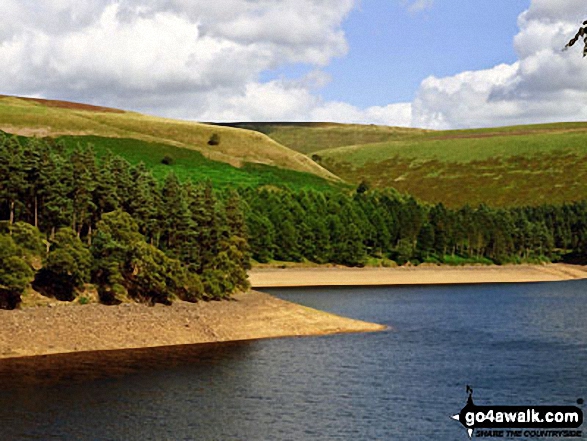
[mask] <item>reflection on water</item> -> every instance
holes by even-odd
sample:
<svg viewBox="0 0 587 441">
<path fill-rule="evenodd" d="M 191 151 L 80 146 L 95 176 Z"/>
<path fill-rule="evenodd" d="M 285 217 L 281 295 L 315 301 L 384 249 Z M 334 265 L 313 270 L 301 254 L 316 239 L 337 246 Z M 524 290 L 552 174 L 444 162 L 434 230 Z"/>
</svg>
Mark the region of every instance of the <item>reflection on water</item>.
<svg viewBox="0 0 587 441">
<path fill-rule="evenodd" d="M 340 314 L 390 325 L 392 329 L 379 333 L 270 340 L 125 351 L 85 353 L 0 361 L 0 440 L 234 440 L 382 440 L 467 439 L 461 426 L 448 418 L 465 404 L 465 384 L 473 384 L 477 404 L 574 404 L 579 397 L 587 398 L 587 362 L 586 281 L 547 284 L 380 288 L 335 288 L 274 290 L 280 297 Z"/>
<path fill-rule="evenodd" d="M 246 357 L 247 349 L 253 342 L 242 341 L 217 344 L 186 345 L 126 350 L 86 352 L 0 360 L 0 383 L 4 392 L 11 389 L 18 390 L 27 387 L 50 386 L 61 383 L 74 384 L 106 379 L 113 379 L 140 373 L 175 370 L 183 367 L 203 365 L 211 367 Z"/>
</svg>

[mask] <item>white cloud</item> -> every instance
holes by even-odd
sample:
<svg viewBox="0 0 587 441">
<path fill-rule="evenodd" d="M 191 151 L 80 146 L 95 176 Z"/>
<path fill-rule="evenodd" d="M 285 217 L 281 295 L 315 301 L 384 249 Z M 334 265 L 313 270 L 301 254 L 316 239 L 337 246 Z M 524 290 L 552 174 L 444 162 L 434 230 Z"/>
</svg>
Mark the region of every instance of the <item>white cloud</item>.
<svg viewBox="0 0 587 441">
<path fill-rule="evenodd" d="M 413 103 L 400 103 L 361 109 L 344 102 L 324 101 L 318 93 L 330 79 L 321 69 L 348 51 L 342 24 L 358 0 L 104 0 L 3 0 L 0 4 L 0 16 L 4 19 L 0 31 L 0 89 L 1 93 L 73 100 L 136 110 L 171 117 L 213 121 L 280 120 L 353 122 L 440 128 L 455 128 L 587 119 L 587 61 L 582 58 L 580 43 L 565 53 L 560 50 L 575 33 L 587 10 L 584 0 L 532 0 L 530 7 L 518 18 L 519 32 L 513 42 L 519 60 L 511 65 L 503 64 L 486 70 L 465 72 L 446 78 L 429 77 L 423 81 Z M 315 69 L 303 78 L 259 82 L 261 72 L 295 63 L 311 66 Z M 410 11 L 415 12 L 431 7 L 434 0 L 401 0 Z"/>
<path fill-rule="evenodd" d="M 274 102 L 260 96 L 258 90 L 272 92 L 276 84 L 259 84 L 260 72 L 293 63 L 301 63 L 319 67 L 346 53 L 347 45 L 341 24 L 354 5 L 354 0 L 182 0 L 43 0 L 4 0 L 0 4 L 0 15 L 5 19 L 0 30 L 0 89 L 3 93 L 75 100 L 134 109 L 183 118 L 198 118 L 209 115 L 213 120 L 229 114 L 248 120 L 247 108 L 268 108 L 255 114 L 274 115 L 284 115 L 287 109 L 294 112 L 301 92 L 309 93 L 314 84 L 324 84 L 325 76 L 318 71 L 304 80 L 305 86 L 282 88 L 279 93 L 292 93 L 287 104 L 278 100 Z M 247 96 L 257 103 L 243 103 Z M 218 117 L 214 117 L 211 109 L 219 109 Z M 243 110 L 232 108 L 241 102 Z"/>
<path fill-rule="evenodd" d="M 252 82 L 248 85 L 244 94 L 232 97 L 228 99 L 216 102 L 208 102 L 205 110 L 200 119 L 206 121 L 302 121 L 355 123 L 400 126 L 409 126 L 411 122 L 411 103 L 392 104 L 387 106 L 376 106 L 365 109 L 361 109 L 344 102 L 326 102 L 311 92 L 308 82 L 313 80 L 316 73 L 312 73 L 309 79 L 305 78 L 299 81 L 291 81 L 277 80 L 262 84 Z"/>
<path fill-rule="evenodd" d="M 560 121 L 587 120 L 587 63 L 581 56 L 582 45 L 578 44 L 567 52 L 561 52 L 562 47 L 576 32 L 587 11 L 584 0 L 532 0 L 529 9 L 520 15 L 518 22 L 520 30 L 513 43 L 520 60 L 510 65 L 500 65 L 488 70 L 466 72 L 447 78 L 430 77 L 422 82 L 413 106 L 413 125 L 434 128 L 478 127 Z"/>
<path fill-rule="evenodd" d="M 417 13 L 430 8 L 434 5 L 434 0 L 402 0 L 402 1 L 407 7 L 409 12 L 413 13 Z"/>
</svg>

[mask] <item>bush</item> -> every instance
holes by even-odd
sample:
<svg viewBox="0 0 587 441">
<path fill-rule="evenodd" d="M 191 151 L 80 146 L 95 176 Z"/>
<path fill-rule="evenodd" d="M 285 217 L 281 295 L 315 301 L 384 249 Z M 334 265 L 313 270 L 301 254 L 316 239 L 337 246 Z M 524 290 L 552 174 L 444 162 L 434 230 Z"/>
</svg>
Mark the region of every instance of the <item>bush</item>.
<svg viewBox="0 0 587 441">
<path fill-rule="evenodd" d="M 175 162 L 173 157 L 170 155 L 165 155 L 161 161 L 162 164 L 167 165 L 171 165 Z"/>
<path fill-rule="evenodd" d="M 455 266 L 470 265 L 475 264 L 488 265 L 492 265 L 493 263 L 492 261 L 484 257 L 463 257 L 456 255 L 445 255 L 442 260 L 444 264 Z"/>
<path fill-rule="evenodd" d="M 220 137 L 217 133 L 213 133 L 210 137 L 208 143 L 208 145 L 213 146 L 219 145 L 220 143 Z"/>
<path fill-rule="evenodd" d="M 220 300 L 226 297 L 225 275 L 222 271 L 218 270 L 207 269 L 203 271 L 202 276 L 202 280 L 205 293 L 205 300 Z"/>
</svg>

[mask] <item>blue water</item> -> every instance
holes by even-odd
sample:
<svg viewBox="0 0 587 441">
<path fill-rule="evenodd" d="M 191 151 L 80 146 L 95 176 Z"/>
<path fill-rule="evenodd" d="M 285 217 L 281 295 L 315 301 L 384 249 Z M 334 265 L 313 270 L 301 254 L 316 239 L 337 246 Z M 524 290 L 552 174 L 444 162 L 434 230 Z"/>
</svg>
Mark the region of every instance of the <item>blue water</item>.
<svg viewBox="0 0 587 441">
<path fill-rule="evenodd" d="M 462 440 L 468 439 L 462 425 L 448 418 L 462 409 L 466 400 L 465 385 L 472 385 L 476 404 L 519 405 L 575 405 L 578 398 L 587 398 L 587 280 L 561 283 L 472 286 L 289 289 L 267 290 L 285 299 L 346 316 L 386 324 L 391 329 L 377 333 L 298 338 L 103 353 L 75 354 L 0 362 L 0 440 Z"/>
</svg>

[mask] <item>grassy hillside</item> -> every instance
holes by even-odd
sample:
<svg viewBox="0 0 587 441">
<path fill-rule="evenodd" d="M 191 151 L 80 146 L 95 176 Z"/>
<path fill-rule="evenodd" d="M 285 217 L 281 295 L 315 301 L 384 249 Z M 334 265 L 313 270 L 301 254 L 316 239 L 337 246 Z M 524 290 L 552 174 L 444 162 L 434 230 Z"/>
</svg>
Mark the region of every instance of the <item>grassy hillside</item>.
<svg viewBox="0 0 587 441">
<path fill-rule="evenodd" d="M 354 186 L 365 179 L 372 187 L 392 187 L 429 202 L 441 202 L 452 207 L 484 203 L 495 206 L 536 205 L 546 203 L 558 204 L 587 198 L 587 123 L 563 123 L 468 130 L 436 131 L 368 125 L 351 125 L 327 123 L 252 123 L 204 124 L 151 117 L 136 113 L 72 103 L 0 96 L 0 130 L 23 135 L 62 137 L 70 144 L 92 142 L 100 153 L 109 149 L 133 162 L 143 161 L 160 177 L 172 169 L 182 178 L 211 179 L 219 186 L 240 183 L 247 185 L 284 184 L 297 188 L 329 188 L 340 177 Z M 167 154 L 175 159 L 172 165 L 162 165 L 161 160 Z M 214 133 L 220 137 L 219 145 L 210 145 L 209 140 Z"/>
<path fill-rule="evenodd" d="M 251 123 L 236 123 L 218 124 L 222 126 L 227 126 L 252 130 L 264 133 L 279 143 L 304 154 L 311 154 L 321 150 L 344 146 L 410 139 L 431 132 L 427 130 L 370 125 L 326 123 L 312 123 L 278 122 L 264 123 L 255 122 Z"/>
<path fill-rule="evenodd" d="M 52 101 L 0 96 L 0 130 L 10 133 L 26 136 L 72 136 L 91 135 L 101 137 L 134 139 L 160 145 L 167 145 L 197 151 L 209 159 L 226 163 L 238 167 L 248 164 L 262 164 L 312 174 L 325 179 L 337 180 L 337 178 L 304 155 L 287 148 L 261 133 L 239 129 L 153 117 L 136 113 L 60 101 Z M 209 140 L 213 134 L 217 134 L 220 141 L 217 145 L 210 145 Z"/>
<path fill-rule="evenodd" d="M 234 167 L 229 164 L 209 159 L 199 152 L 194 150 L 173 146 L 168 144 L 154 143 L 128 138 L 112 138 L 92 136 L 62 136 L 57 138 L 70 147 L 91 145 L 100 157 L 109 151 L 124 158 L 134 165 L 142 161 L 152 172 L 157 179 L 162 180 L 171 170 L 183 181 L 190 180 L 195 181 L 211 180 L 216 188 L 220 188 L 233 185 L 250 186 L 279 185 L 294 189 L 313 189 L 322 191 L 331 190 L 341 185 L 312 174 L 261 164 L 246 163 L 240 167 Z M 166 165 L 162 161 L 164 157 L 171 158 L 171 164 Z"/>
<path fill-rule="evenodd" d="M 560 124 L 427 133 L 411 139 L 336 148 L 319 151 L 323 165 L 349 182 L 358 182 L 363 179 L 377 187 L 392 187 L 431 202 L 441 202 L 454 207 L 468 203 L 474 205 L 485 203 L 495 206 L 534 205 L 545 203 L 562 203 L 587 198 L 587 123 Z"/>
<path fill-rule="evenodd" d="M 448 206 L 457 207 L 467 203 L 473 205 L 484 203 L 495 206 L 534 205 L 545 203 L 560 203 L 587 198 L 587 123 L 561 123 L 471 130 L 429 131 L 368 126 L 325 124 L 269 124 L 251 123 L 238 125 L 265 131 L 270 136 L 289 146 L 310 156 L 318 155 L 320 164 L 347 181 L 356 184 L 365 179 L 373 187 L 392 187 L 430 202 L 442 202 Z"/>
</svg>

